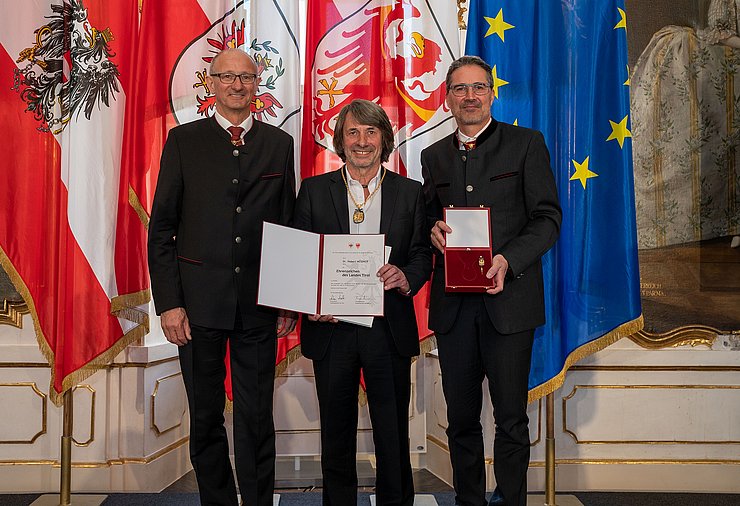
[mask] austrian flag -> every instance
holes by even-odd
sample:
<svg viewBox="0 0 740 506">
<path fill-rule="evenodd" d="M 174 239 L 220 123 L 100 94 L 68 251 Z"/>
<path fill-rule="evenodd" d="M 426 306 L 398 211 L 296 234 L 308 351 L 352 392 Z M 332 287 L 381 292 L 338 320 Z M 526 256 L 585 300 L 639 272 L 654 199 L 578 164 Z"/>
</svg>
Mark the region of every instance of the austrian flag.
<svg viewBox="0 0 740 506">
<path fill-rule="evenodd" d="M 125 107 L 132 82 L 131 69 L 137 22 L 136 2 L 106 2 L 102 0 L 44 0 L 37 2 L 12 2 L 0 22 L 0 129 L 4 137 L 4 167 L 0 195 L 0 262 L 30 307 L 40 348 L 52 367 L 50 397 L 59 404 L 61 394 L 94 371 L 94 366 L 105 364 L 132 341 L 144 335 L 148 328 L 146 312 L 138 307 L 149 301 L 143 256 L 143 243 L 116 240 L 121 222 L 133 216 L 143 231 L 143 225 L 129 202 L 129 185 L 121 176 L 121 152 Z"/>
</svg>

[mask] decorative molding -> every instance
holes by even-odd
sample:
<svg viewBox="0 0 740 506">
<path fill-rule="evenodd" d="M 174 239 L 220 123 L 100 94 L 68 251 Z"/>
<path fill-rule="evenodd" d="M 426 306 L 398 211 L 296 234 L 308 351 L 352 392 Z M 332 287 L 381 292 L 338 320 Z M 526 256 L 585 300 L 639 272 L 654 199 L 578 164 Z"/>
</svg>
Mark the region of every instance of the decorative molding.
<svg viewBox="0 0 740 506">
<path fill-rule="evenodd" d="M 71 438 L 76 447 L 87 447 L 94 441 L 95 435 L 95 425 L 96 391 L 90 384 L 79 384 L 72 389 L 73 394 L 79 387 L 88 390 L 91 394 L 90 426 L 88 440 L 84 442 L 79 442 L 73 437 Z"/>
<path fill-rule="evenodd" d="M 15 301 L 3 298 L 0 308 L 0 325 L 5 324 L 18 328 L 22 328 L 22 323 L 23 315 L 31 313 L 27 304 L 23 301 Z"/>
<path fill-rule="evenodd" d="M 148 464 L 175 450 L 189 442 L 189 435 L 159 450 L 148 457 L 136 458 L 130 458 L 110 459 L 104 462 L 72 462 L 71 468 L 105 468 L 118 465 L 137 464 Z M 50 465 L 55 468 L 59 468 L 61 463 L 57 460 L 34 460 L 22 461 L 0 460 L 0 466 L 9 465 L 15 466 L 26 465 Z"/>
<path fill-rule="evenodd" d="M 675 366 L 653 365 L 632 366 L 620 365 L 577 365 L 571 367 L 569 371 L 573 372 L 578 371 L 607 371 L 630 372 L 740 372 L 740 366 Z"/>
<path fill-rule="evenodd" d="M 563 432 L 571 436 L 576 444 L 599 445 L 618 444 L 641 445 L 731 445 L 740 444 L 740 440 L 617 440 L 590 440 L 580 439 L 574 431 L 568 428 L 567 419 L 567 402 L 573 398 L 579 389 L 590 390 L 606 389 L 613 390 L 735 390 L 740 390 L 740 385 L 644 385 L 640 385 L 575 385 L 568 395 L 562 397 L 562 422 Z"/>
<path fill-rule="evenodd" d="M 0 444 L 32 444 L 41 436 L 47 433 L 47 395 L 39 390 L 35 382 L 16 382 L 14 383 L 0 383 L 0 387 L 29 387 L 41 400 L 41 429 L 29 440 L 0 440 Z"/>
<path fill-rule="evenodd" d="M 703 325 L 690 325 L 676 328 L 664 333 L 655 334 L 642 330 L 629 336 L 631 340 L 640 346 L 647 349 L 659 349 L 670 348 L 689 345 L 693 347 L 701 345 L 711 347 L 717 335 L 737 333 L 740 331 L 722 331 L 715 328 Z"/>
<path fill-rule="evenodd" d="M 156 398 L 160 387 L 165 381 L 182 375 L 180 371 L 163 377 L 156 380 L 155 386 L 151 395 L 151 427 L 156 433 L 158 437 L 180 426 L 183 418 L 187 409 L 184 404 L 178 423 L 174 424 L 163 430 L 157 424 L 156 409 Z"/>
<path fill-rule="evenodd" d="M 535 440 L 530 442 L 530 447 L 533 447 L 540 443 L 542 439 L 542 421 L 543 415 L 542 402 L 542 398 L 538 399 L 537 420 L 538 421 L 537 426 L 537 436 Z"/>
<path fill-rule="evenodd" d="M 555 458 L 555 465 L 740 465 L 740 459 L 559 459 Z M 448 445 L 433 435 L 427 434 L 426 439 L 438 447 L 443 451 L 449 454 L 449 449 Z M 546 467 L 546 461 L 530 461 L 529 468 L 541 468 Z M 493 464 L 493 458 L 488 458 L 484 461 L 488 466 Z"/>
<path fill-rule="evenodd" d="M 145 363 L 141 362 L 115 363 L 107 364 L 99 368 L 99 370 L 109 370 L 127 368 L 148 368 L 179 360 L 177 356 Z M 7 368 L 45 368 L 50 369 L 48 362 L 0 362 L 0 369 Z"/>
</svg>

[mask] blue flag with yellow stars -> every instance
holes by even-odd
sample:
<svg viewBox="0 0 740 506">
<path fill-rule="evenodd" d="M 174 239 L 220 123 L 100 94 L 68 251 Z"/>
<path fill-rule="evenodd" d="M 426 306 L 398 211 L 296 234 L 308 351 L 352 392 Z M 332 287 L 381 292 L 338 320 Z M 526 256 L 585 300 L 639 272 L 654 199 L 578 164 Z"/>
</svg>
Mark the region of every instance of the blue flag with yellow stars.
<svg viewBox="0 0 740 506">
<path fill-rule="evenodd" d="M 497 120 L 542 131 L 549 149 L 563 213 L 560 239 L 543 259 L 547 323 L 536 331 L 529 382 L 530 402 L 561 387 L 567 368 L 577 361 L 642 328 L 634 200 L 629 103 L 629 77 L 624 0 L 471 0 L 465 53 L 479 56 L 492 66 L 495 99 L 491 113 Z"/>
</svg>

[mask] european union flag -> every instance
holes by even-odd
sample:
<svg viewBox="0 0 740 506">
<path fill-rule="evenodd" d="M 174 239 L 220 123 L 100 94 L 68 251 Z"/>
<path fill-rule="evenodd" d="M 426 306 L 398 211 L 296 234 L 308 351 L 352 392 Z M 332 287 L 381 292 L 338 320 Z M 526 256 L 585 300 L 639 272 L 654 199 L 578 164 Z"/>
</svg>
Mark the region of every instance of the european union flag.
<svg viewBox="0 0 740 506">
<path fill-rule="evenodd" d="M 629 71 L 627 63 L 626 17 L 623 0 L 471 0 L 465 53 L 480 56 L 492 66 L 495 99 L 491 112 L 497 120 L 541 130 L 550 150 L 563 213 L 560 239 L 543 260 L 546 288 L 547 324 L 536 331 L 529 385 L 532 401 L 561 387 L 567 368 L 577 361 L 642 328 L 629 116 Z"/>
</svg>

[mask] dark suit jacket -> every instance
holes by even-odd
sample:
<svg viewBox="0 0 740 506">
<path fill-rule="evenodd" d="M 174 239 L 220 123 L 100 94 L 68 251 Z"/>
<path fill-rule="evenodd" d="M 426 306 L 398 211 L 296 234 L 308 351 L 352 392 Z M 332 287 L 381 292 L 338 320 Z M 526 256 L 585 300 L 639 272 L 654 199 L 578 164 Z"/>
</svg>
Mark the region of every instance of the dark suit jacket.
<svg viewBox="0 0 740 506">
<path fill-rule="evenodd" d="M 275 322 L 275 311 L 256 306 L 256 299 L 263 220 L 289 225 L 295 200 L 295 184 L 292 137 L 277 128 L 256 120 L 245 136 L 245 144 L 237 148 L 231 144 L 229 134 L 211 117 L 173 128 L 169 133 L 164 149 L 149 227 L 149 265 L 152 289 L 157 314 L 176 307 L 185 307 L 190 323 L 218 329 L 233 329 L 238 304 L 245 329 Z"/>
<path fill-rule="evenodd" d="M 425 217 L 421 185 L 417 182 L 388 171 L 381 187 L 382 194 L 380 232 L 386 234 L 386 244 L 392 247 L 389 263 L 398 267 L 404 272 L 411 288 L 411 295 L 405 296 L 395 290 L 385 291 L 384 309 L 385 317 L 399 354 L 403 356 L 414 356 L 419 354 L 418 330 L 415 315 L 412 295 L 416 294 L 428 279 L 431 271 L 431 251 Z M 340 170 L 306 179 L 302 182 L 295 208 L 294 224 L 296 228 L 323 234 L 349 234 L 349 221 L 347 191 Z M 303 354 L 310 359 L 322 359 L 337 324 L 311 322 L 304 316 L 301 329 L 301 345 Z"/>
<path fill-rule="evenodd" d="M 468 152 L 460 150 L 456 134 L 445 137 L 422 151 L 421 157 L 428 228 L 441 219 L 443 207 L 485 206 L 490 208 L 493 253 L 503 255 L 510 264 L 503 292 L 493 296 L 485 295 L 485 304 L 492 323 L 500 333 L 507 334 L 534 329 L 545 322 L 541 257 L 554 243 L 558 236 L 562 216 L 548 151 L 541 132 L 493 121 L 478 138 L 476 148 Z M 465 295 L 445 292 L 443 256 L 435 249 L 435 259 L 430 306 L 429 325 L 432 330 L 445 333 L 453 324 Z"/>
</svg>

